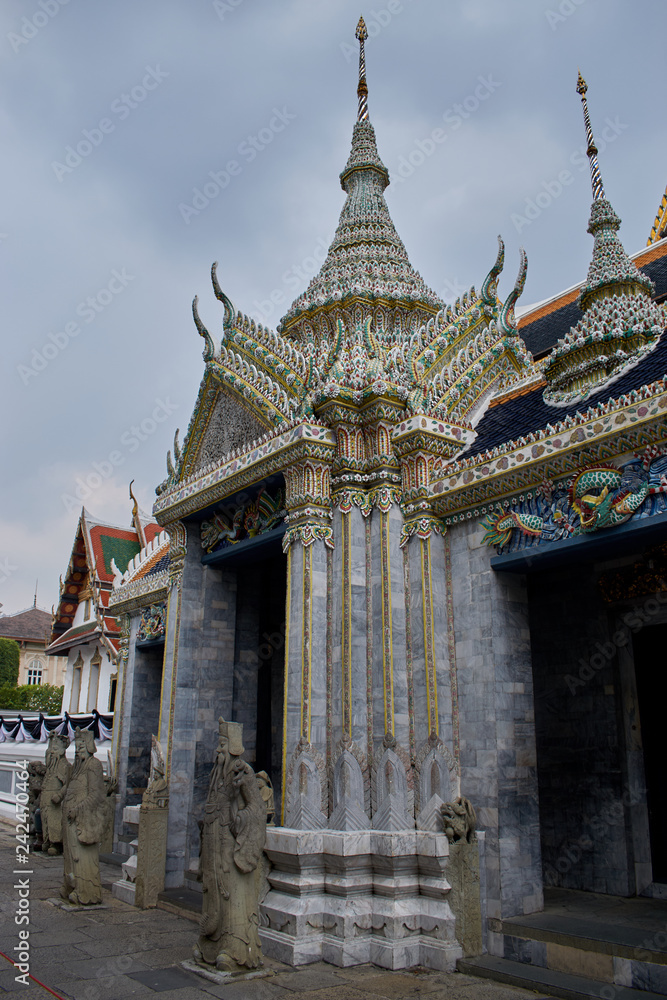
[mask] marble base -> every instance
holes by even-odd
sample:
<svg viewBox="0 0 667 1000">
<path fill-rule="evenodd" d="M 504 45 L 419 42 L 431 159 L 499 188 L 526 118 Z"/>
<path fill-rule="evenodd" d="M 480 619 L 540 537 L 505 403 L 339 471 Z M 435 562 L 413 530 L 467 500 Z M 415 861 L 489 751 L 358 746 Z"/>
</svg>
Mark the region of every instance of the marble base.
<svg viewBox="0 0 667 1000">
<path fill-rule="evenodd" d="M 185 960 L 180 963 L 182 968 L 199 976 L 209 981 L 219 984 L 225 984 L 253 979 L 270 977 L 274 975 L 274 971 L 267 969 L 262 969 L 250 970 L 247 972 L 229 972 L 219 971 L 213 968 L 205 968 L 193 960 Z"/>
<path fill-rule="evenodd" d="M 136 905 L 136 884 L 125 879 L 120 879 L 112 884 L 111 889 L 112 895 L 116 898 L 131 905 Z"/>
<path fill-rule="evenodd" d="M 60 898 L 50 898 L 46 901 L 54 906 L 67 912 L 96 911 L 109 909 L 108 904 L 101 903 L 97 904 L 81 905 L 83 904 L 72 904 Z"/>
<path fill-rule="evenodd" d="M 273 866 L 268 878 L 271 887 L 260 908 L 260 937 L 264 954 L 294 966 L 323 960 L 341 967 L 370 963 L 393 970 L 419 965 L 444 971 L 453 970 L 463 951 L 455 937 L 455 919 L 447 900 L 451 885 L 444 879 L 450 847 L 445 834 L 418 830 L 390 832 L 374 831 L 297 830 L 276 826 L 267 830 L 266 852 Z"/>
</svg>

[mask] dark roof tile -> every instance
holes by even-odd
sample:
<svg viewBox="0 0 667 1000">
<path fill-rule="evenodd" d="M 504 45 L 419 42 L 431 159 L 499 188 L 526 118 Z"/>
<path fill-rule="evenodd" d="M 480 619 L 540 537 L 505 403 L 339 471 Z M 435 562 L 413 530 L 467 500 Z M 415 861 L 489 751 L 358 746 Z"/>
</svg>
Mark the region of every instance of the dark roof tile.
<svg viewBox="0 0 667 1000">
<path fill-rule="evenodd" d="M 490 406 L 476 428 L 477 437 L 467 450 L 463 452 L 462 457 L 472 457 L 502 444 L 561 421 L 570 415 L 585 411 L 590 407 L 613 398 L 617 398 L 641 386 L 663 378 L 667 372 L 667 332 L 663 334 L 656 348 L 637 365 L 590 397 L 585 402 L 566 407 L 547 405 L 543 399 L 543 386 L 525 394 L 508 398 L 506 402 Z"/>
</svg>

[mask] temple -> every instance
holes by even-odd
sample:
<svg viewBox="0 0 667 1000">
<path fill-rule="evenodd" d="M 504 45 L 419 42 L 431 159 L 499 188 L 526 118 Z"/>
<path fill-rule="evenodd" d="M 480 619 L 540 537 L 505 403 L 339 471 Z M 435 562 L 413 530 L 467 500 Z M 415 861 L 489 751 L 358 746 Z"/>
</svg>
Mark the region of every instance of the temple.
<svg viewBox="0 0 667 1000">
<path fill-rule="evenodd" d="M 543 941 L 521 940 L 511 921 L 542 911 L 545 885 L 626 897 L 667 892 L 667 818 L 658 762 L 664 683 L 653 668 L 667 638 L 666 556 L 667 470 L 666 315 L 648 272 L 667 252 L 655 241 L 640 262 L 628 257 L 618 235 L 620 220 L 604 192 L 582 77 L 578 82 L 588 143 L 593 199 L 588 229 L 595 242 L 584 284 L 515 319 L 528 264 L 522 251 L 515 284 L 503 302 L 497 294 L 505 247 L 491 244 L 481 281 L 452 306 L 443 305 L 412 266 L 384 201 L 389 179 L 369 116 L 364 23 L 360 19 L 358 105 L 349 157 L 339 178 L 346 198 L 325 263 L 273 331 L 236 309 L 212 269 L 213 293 L 223 307 L 220 332 L 206 329 L 193 302 L 194 323 L 204 342 L 202 386 L 182 445 L 176 435 L 153 512 L 164 533 L 137 556 L 110 596 L 109 609 L 121 616 L 120 703 L 114 733 L 119 789 L 117 847 L 123 848 L 122 807 L 136 803 L 146 785 L 151 731 L 164 747 L 169 794 L 166 887 L 193 887 L 206 789 L 220 717 L 243 723 L 247 759 L 271 777 L 280 811 L 265 848 L 272 864 L 260 927 L 264 952 L 285 961 L 451 969 L 462 956 L 482 953 L 545 965 Z"/>
<path fill-rule="evenodd" d="M 117 687 L 117 662 L 119 647 L 119 626 L 116 617 L 107 610 L 114 579 L 119 578 L 129 563 L 160 531 L 159 525 L 140 512 L 130 484 L 130 493 L 133 503 L 131 527 L 123 528 L 96 520 L 83 507 L 78 523 L 71 555 L 64 577 L 60 580 L 58 604 L 54 612 L 48 654 L 66 657 L 62 711 L 72 713 L 97 711 L 114 712 Z"/>
</svg>

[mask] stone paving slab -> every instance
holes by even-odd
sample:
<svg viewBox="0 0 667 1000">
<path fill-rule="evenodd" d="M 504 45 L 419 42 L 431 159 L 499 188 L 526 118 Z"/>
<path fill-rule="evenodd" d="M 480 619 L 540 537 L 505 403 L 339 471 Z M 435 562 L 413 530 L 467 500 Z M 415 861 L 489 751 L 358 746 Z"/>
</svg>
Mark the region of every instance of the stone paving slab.
<svg viewBox="0 0 667 1000">
<path fill-rule="evenodd" d="M 27 987 L 14 981 L 15 972 L 6 960 L 0 957 L 0 996 L 25 1000 L 47 1000 L 55 994 L 66 1000 L 198 1000 L 404 1000 L 424 995 L 425 1000 L 536 1000 L 544 995 L 456 973 L 448 974 L 426 970 L 391 972 L 369 965 L 340 969 L 323 962 L 295 969 L 267 958 L 266 967 L 274 974 L 268 979 L 240 981 L 220 985 L 202 980 L 185 982 L 176 972 L 189 976 L 176 963 L 191 956 L 197 937 L 197 926 L 182 916 L 162 910 L 138 910 L 103 891 L 104 910 L 67 912 L 46 902 L 58 894 L 62 877 L 61 861 L 34 854 L 30 859 L 30 970 L 53 994 L 34 983 Z M 0 922 L 3 928 L 2 950 L 9 955 L 19 936 L 12 930 L 17 898 L 14 886 L 15 843 L 10 825 L 0 821 Z M 105 865 L 102 881 L 112 882 L 119 873 L 111 866 Z M 160 984 L 159 990 L 149 984 Z"/>
</svg>

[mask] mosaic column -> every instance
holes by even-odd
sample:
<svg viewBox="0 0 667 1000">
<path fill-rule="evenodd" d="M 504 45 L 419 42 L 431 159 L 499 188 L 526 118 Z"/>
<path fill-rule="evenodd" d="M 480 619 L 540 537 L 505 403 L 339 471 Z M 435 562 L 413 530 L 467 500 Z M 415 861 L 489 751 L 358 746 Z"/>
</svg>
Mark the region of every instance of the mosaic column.
<svg viewBox="0 0 667 1000">
<path fill-rule="evenodd" d="M 313 456 L 285 470 L 287 518 L 288 525 L 283 544 L 288 557 L 287 576 L 283 761 L 283 797 L 281 815 L 284 825 L 298 829 L 313 829 L 325 827 L 328 810 L 328 785 L 326 772 L 328 701 L 328 682 L 330 666 L 330 609 L 327 602 L 333 534 L 330 500 L 330 463 Z"/>
<path fill-rule="evenodd" d="M 453 426 L 419 415 L 397 425 L 392 435 L 392 443 L 400 458 L 403 484 L 402 507 L 405 519 L 401 540 L 409 607 L 408 630 L 411 662 L 413 727 L 411 751 L 415 766 L 415 810 L 417 826 L 423 829 L 441 829 L 440 806 L 460 794 L 457 726 L 458 720 L 456 658 L 449 643 L 449 600 L 451 589 L 451 574 L 448 569 L 445 528 L 430 508 L 428 490 L 436 462 L 452 455 L 460 446 Z"/>
</svg>

